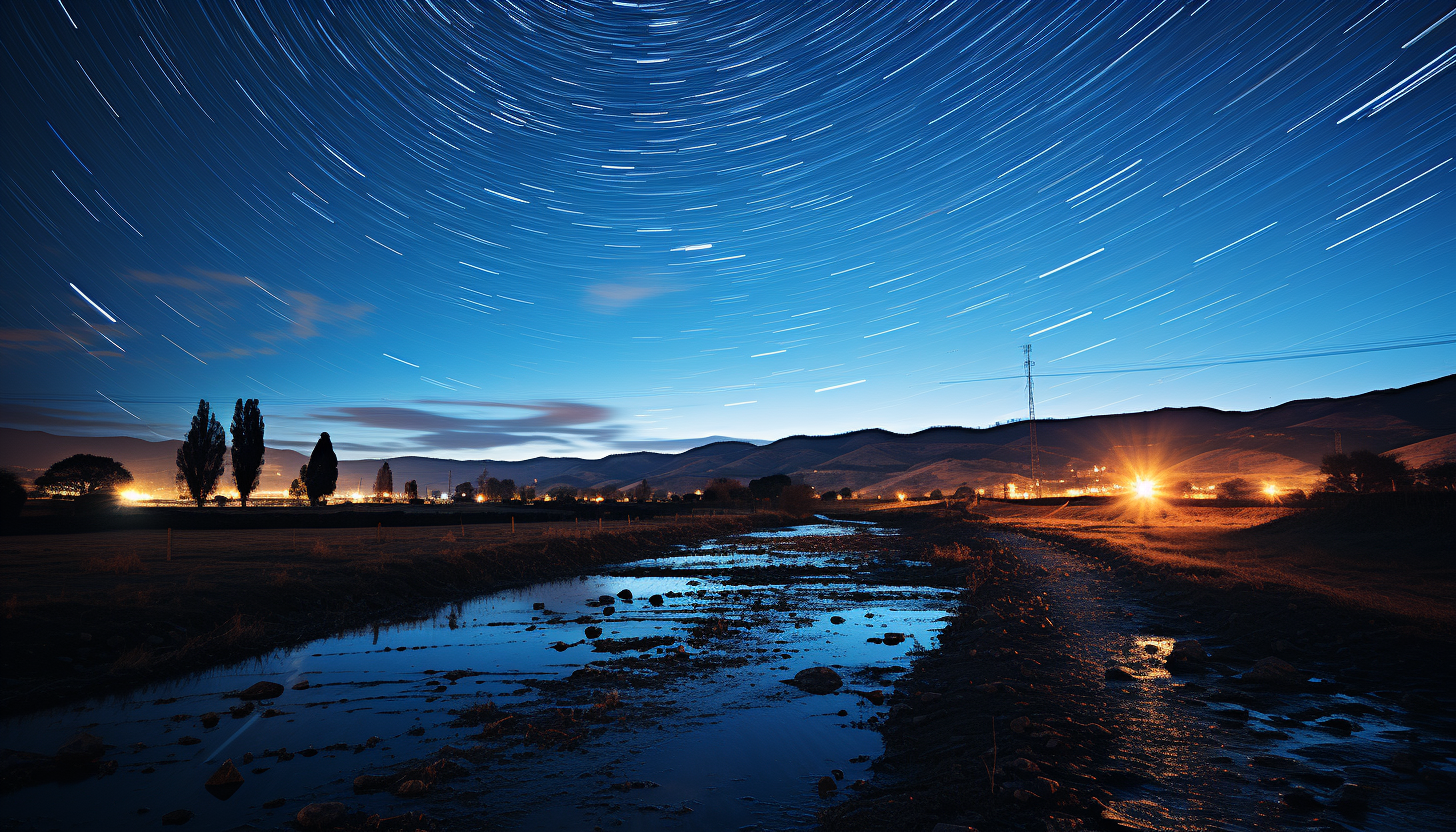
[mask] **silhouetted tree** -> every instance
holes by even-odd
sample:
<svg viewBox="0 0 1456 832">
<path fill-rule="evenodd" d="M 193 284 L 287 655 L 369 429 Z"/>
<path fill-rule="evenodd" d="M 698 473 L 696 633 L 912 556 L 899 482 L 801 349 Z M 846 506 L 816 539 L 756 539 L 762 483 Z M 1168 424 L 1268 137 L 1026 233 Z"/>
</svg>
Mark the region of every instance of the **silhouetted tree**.
<svg viewBox="0 0 1456 832">
<path fill-rule="evenodd" d="M 20 514 L 27 497 L 26 491 L 21 482 L 19 477 L 11 471 L 0 469 L 0 523 L 6 523 L 17 518 Z"/>
<path fill-rule="evenodd" d="M 407 499 L 411 500 L 419 498 L 418 486 L 416 480 L 408 480 L 404 486 L 404 495 Z"/>
<path fill-rule="evenodd" d="M 616 501 L 622 497 L 620 489 L 616 484 L 609 483 L 602 486 L 597 489 L 599 496 L 608 501 Z"/>
<path fill-rule="evenodd" d="M 536 490 L 534 485 L 530 485 L 524 486 L 520 489 L 520 496 L 523 501 L 528 502 L 534 501 L 536 498 Z"/>
<path fill-rule="evenodd" d="M 475 488 L 471 482 L 465 482 L 456 485 L 453 497 L 455 501 L 473 501 L 475 497 Z"/>
<path fill-rule="evenodd" d="M 1250 497 L 1258 490 L 1255 484 L 1243 478 L 1235 478 L 1219 484 L 1216 489 L 1216 495 L 1223 499 L 1244 499 Z"/>
<path fill-rule="evenodd" d="M 485 495 L 487 500 L 504 502 L 514 498 L 516 491 L 516 487 L 513 479 L 506 479 L 488 478 Z"/>
<path fill-rule="evenodd" d="M 844 487 L 839 490 L 840 498 L 847 500 L 852 498 L 853 494 L 852 490 L 848 487 Z"/>
<path fill-rule="evenodd" d="M 264 457 L 264 424 L 257 399 L 237 399 L 230 429 L 231 437 L 230 453 L 233 477 L 238 490 L 240 503 L 245 507 L 249 496 L 259 485 Z"/>
<path fill-rule="evenodd" d="M 791 484 L 782 490 L 778 498 L 779 506 L 781 510 L 795 517 L 804 517 L 813 513 L 815 493 L 811 486 L 802 484 L 798 485 Z"/>
<path fill-rule="evenodd" d="M 176 455 L 177 481 L 199 508 L 216 489 L 224 468 L 224 456 L 227 446 L 223 428 L 212 412 L 208 401 L 200 400 L 197 412 L 193 417 L 190 429 Z"/>
<path fill-rule="evenodd" d="M 712 501 L 728 501 L 751 496 L 751 492 L 744 487 L 741 481 L 731 478 L 720 477 L 709 480 L 704 490 L 704 499 Z"/>
<path fill-rule="evenodd" d="M 487 485 L 489 481 L 488 474 L 488 468 L 483 467 L 480 473 L 475 479 L 474 484 L 476 490 L 484 493 L 488 493 L 488 489 Z"/>
<path fill-rule="evenodd" d="M 836 491 L 831 490 L 822 493 L 818 497 L 823 501 L 836 501 L 841 499 L 839 493 Z"/>
<path fill-rule="evenodd" d="M 1421 480 L 1426 486 L 1435 490 L 1451 490 L 1456 489 L 1456 460 L 1443 460 L 1426 463 L 1418 471 Z"/>
<path fill-rule="evenodd" d="M 301 477 L 293 480 L 290 485 L 288 491 L 288 496 L 293 499 L 301 501 L 306 498 L 307 494 L 306 487 L 304 481 Z"/>
<path fill-rule="evenodd" d="M 652 499 L 653 495 L 653 491 L 647 480 L 643 479 L 640 483 L 633 487 L 629 495 L 631 499 L 637 502 L 646 502 Z"/>
<path fill-rule="evenodd" d="M 373 488 L 375 495 L 393 495 L 394 487 L 392 473 L 388 462 L 386 460 L 377 473 Z"/>
<path fill-rule="evenodd" d="M 748 487 L 754 499 L 762 499 L 771 500 L 779 497 L 788 486 L 792 484 L 791 478 L 785 474 L 780 473 L 749 481 Z"/>
<path fill-rule="evenodd" d="M 968 485 L 963 484 L 957 488 L 953 495 L 953 499 L 962 500 L 968 500 L 975 496 L 975 491 Z"/>
<path fill-rule="evenodd" d="M 1184 480 L 1173 484 L 1169 489 L 1171 493 L 1181 497 L 1193 492 L 1193 485 L 1188 481 Z"/>
<path fill-rule="evenodd" d="M 552 501 L 572 502 L 576 500 L 578 493 L 578 489 L 568 485 L 558 485 L 550 488 L 547 492 L 548 498 Z"/>
<path fill-rule="evenodd" d="M 941 490 L 937 488 L 932 490 L 928 495 L 929 499 L 936 500 L 941 500 L 945 498 Z"/>
<path fill-rule="evenodd" d="M 327 432 L 322 432 L 310 456 L 305 468 L 301 473 L 309 502 L 313 506 L 320 505 L 323 498 L 336 490 L 338 474 L 338 459 L 332 447 L 331 438 Z"/>
<path fill-rule="evenodd" d="M 1364 493 L 1376 491 L 1399 490 L 1410 487 L 1412 473 L 1408 465 L 1398 457 L 1385 454 L 1377 454 L 1368 450 L 1357 450 L 1347 454 L 1330 454 L 1322 458 L 1320 471 L 1327 476 L 1325 488 L 1330 491 L 1350 493 Z"/>
<path fill-rule="evenodd" d="M 85 454 L 76 454 L 51 465 L 44 474 L 35 479 L 35 486 L 49 493 L 60 493 L 82 495 L 109 489 L 114 489 L 132 482 L 133 478 L 126 468 L 112 458 Z"/>
</svg>

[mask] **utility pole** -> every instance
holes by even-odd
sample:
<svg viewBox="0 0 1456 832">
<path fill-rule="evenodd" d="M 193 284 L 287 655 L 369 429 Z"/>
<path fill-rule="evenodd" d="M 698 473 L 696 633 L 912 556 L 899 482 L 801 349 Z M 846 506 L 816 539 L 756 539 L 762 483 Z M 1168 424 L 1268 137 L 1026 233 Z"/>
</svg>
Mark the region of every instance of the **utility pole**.
<svg viewBox="0 0 1456 832">
<path fill-rule="evenodd" d="M 1023 348 L 1025 360 L 1029 421 L 1029 431 L 1031 452 L 1032 496 L 1041 497 L 1041 487 L 1039 471 L 1039 451 L 1036 430 L 1036 421 L 1034 405 L 1034 393 L 1032 369 L 1035 363 L 1031 360 L 1032 344 L 1025 344 Z"/>
</svg>

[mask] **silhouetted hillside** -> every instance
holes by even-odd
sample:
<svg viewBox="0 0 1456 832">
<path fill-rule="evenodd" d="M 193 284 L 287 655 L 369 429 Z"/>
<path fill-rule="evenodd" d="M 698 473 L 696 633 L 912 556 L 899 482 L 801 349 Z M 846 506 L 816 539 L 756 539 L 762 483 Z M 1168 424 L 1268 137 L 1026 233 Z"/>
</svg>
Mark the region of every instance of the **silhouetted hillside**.
<svg viewBox="0 0 1456 832">
<path fill-rule="evenodd" d="M 1044 480 L 1081 479 L 1085 484 L 1093 466 L 1110 467 L 1114 480 L 1137 474 L 1209 484 L 1236 476 L 1273 478 L 1286 487 L 1307 487 L 1315 482 L 1320 457 L 1334 450 L 1337 434 L 1345 450 L 1399 451 L 1416 465 L 1456 453 L 1456 375 L 1405 387 L 1334 399 L 1300 400 L 1253 412 L 1229 412 L 1200 407 L 1039 421 L 1040 462 Z M 629 452 L 595 460 L 544 457 L 515 462 L 402 457 L 388 458 L 397 485 L 414 478 L 423 490 L 446 490 L 448 484 L 472 480 L 487 466 L 491 475 L 543 490 L 557 484 L 586 487 L 647 481 L 655 487 L 684 493 L 701 487 L 710 478 L 724 476 L 743 480 L 783 472 L 822 489 L 848 487 L 866 494 L 920 493 L 966 485 L 991 488 L 1010 481 L 1025 487 L 1031 474 L 1027 423 L 1019 422 L 985 429 L 939 427 L 905 435 L 874 428 L 832 436 L 793 436 L 760 446 L 745 442 L 717 442 L 679 453 Z M 131 438 L 77 438 L 0 428 L 0 463 L 30 477 L 70 453 L 93 453 L 121 459 L 138 479 L 138 490 L 170 494 L 176 442 L 152 442 Z M 284 489 L 306 458 L 293 451 L 268 450 L 263 482 L 264 490 Z M 340 460 L 339 492 L 368 486 L 383 459 Z"/>
</svg>

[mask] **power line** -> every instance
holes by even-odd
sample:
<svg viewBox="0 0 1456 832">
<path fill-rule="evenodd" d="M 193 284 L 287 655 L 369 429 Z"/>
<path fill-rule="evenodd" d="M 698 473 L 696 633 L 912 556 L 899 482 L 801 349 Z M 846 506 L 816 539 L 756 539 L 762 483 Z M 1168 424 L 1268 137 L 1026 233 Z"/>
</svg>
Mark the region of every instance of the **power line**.
<svg viewBox="0 0 1456 832">
<path fill-rule="evenodd" d="M 1141 372 L 1158 372 L 1183 369 L 1198 369 L 1211 367 L 1293 360 L 1456 344 L 1456 334 L 1413 339 L 1325 348 L 1314 350 L 1279 353 L 1258 353 L 1226 356 L 1186 362 L 1116 365 L 1042 373 L 1043 377 L 1064 377 Z M 958 384 L 1017 379 L 1023 378 L 1022 373 L 1014 375 L 987 376 L 945 381 L 940 384 Z"/>
</svg>

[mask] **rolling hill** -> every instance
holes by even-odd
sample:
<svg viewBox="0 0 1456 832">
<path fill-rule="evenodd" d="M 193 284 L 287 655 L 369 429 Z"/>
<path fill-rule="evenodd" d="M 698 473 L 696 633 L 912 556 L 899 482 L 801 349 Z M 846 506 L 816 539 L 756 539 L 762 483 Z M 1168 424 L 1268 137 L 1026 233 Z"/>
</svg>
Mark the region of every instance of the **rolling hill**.
<svg viewBox="0 0 1456 832">
<path fill-rule="evenodd" d="M 1092 475 L 1121 479 L 1137 475 L 1209 485 L 1236 476 L 1270 479 L 1287 488 L 1315 485 L 1320 457 L 1333 451 L 1337 438 L 1345 450 L 1396 451 L 1415 465 L 1456 455 L 1456 375 L 1452 375 L 1402 388 L 1339 398 L 1299 400 L 1257 411 L 1229 412 L 1201 406 L 1037 422 L 1043 480 L 1085 484 Z M 521 461 L 453 460 L 414 456 L 388 458 L 397 488 L 414 478 L 424 490 L 446 490 L 448 483 L 472 479 L 486 466 L 491 475 L 544 489 L 557 484 L 587 487 L 643 481 L 679 493 L 699 488 L 710 478 L 727 476 L 743 480 L 783 472 L 821 489 L 848 487 L 865 495 L 924 492 L 966 485 L 991 489 L 1009 481 L 1023 488 L 1030 482 L 1031 460 L 1027 424 L 1019 422 L 983 429 L 937 427 L 906 435 L 873 428 L 834 436 L 791 436 L 766 445 L 729 441 L 713 443 L 679 453 L 634 452 L 593 459 L 545 457 Z M 120 459 L 136 477 L 138 490 L 160 495 L 172 493 L 173 460 L 179 442 L 155 442 L 125 437 L 62 437 L 36 431 L 0 429 L 0 464 L 29 478 L 71 453 L 91 453 Z M 306 458 L 295 451 L 268 450 L 262 488 L 266 491 L 284 490 Z M 382 459 L 340 460 L 340 493 L 369 487 Z M 1094 466 L 1111 470 L 1091 474 Z"/>
</svg>

